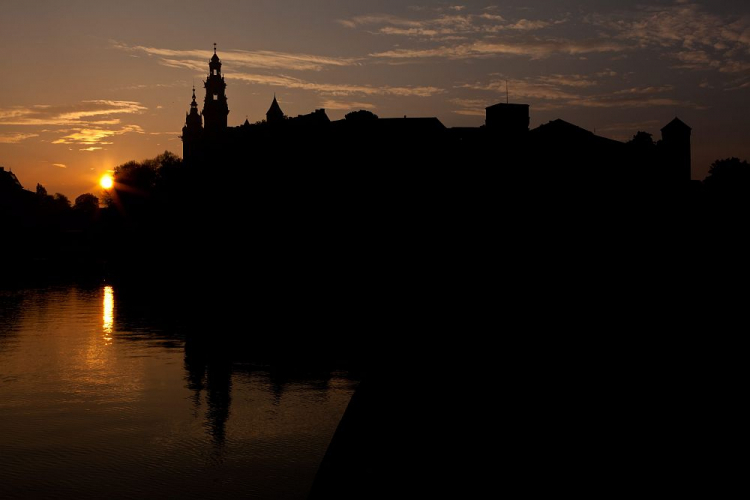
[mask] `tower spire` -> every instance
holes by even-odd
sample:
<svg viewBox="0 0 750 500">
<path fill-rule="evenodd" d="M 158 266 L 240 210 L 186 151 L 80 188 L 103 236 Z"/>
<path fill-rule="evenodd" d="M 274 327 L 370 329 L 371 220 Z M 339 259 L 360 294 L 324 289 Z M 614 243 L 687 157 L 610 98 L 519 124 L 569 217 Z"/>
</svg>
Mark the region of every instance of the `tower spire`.
<svg viewBox="0 0 750 500">
<path fill-rule="evenodd" d="M 279 105 L 275 94 L 270 108 L 266 114 L 266 121 L 269 123 L 278 123 L 284 121 L 284 114 Z"/>
<path fill-rule="evenodd" d="M 214 42 L 214 53 L 209 62 L 209 74 L 204 84 L 206 91 L 203 109 L 204 124 L 206 131 L 219 131 L 227 128 L 227 116 L 229 112 L 225 90 L 226 86 L 221 70 L 222 64 L 220 59 L 217 54 L 217 44 Z"/>
</svg>

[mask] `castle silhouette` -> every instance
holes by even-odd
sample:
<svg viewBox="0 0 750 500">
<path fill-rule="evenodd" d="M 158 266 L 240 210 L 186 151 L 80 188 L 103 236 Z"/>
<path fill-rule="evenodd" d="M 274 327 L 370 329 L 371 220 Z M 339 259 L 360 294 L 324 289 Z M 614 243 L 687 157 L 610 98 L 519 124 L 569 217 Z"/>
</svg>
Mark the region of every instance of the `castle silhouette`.
<svg viewBox="0 0 750 500">
<path fill-rule="evenodd" d="M 323 108 L 308 114 L 290 118 L 284 114 L 275 95 L 264 121 L 252 124 L 247 120 L 240 126 L 228 126 L 229 110 L 221 61 L 214 46 L 214 53 L 209 62 L 209 73 L 204 83 L 205 91 L 203 110 L 199 112 L 194 87 L 192 99 L 182 132 L 183 158 L 188 165 L 207 165 L 224 162 L 236 164 L 275 164 L 310 163 L 312 158 L 322 159 L 321 152 L 330 151 L 339 153 L 324 159 L 329 164 L 350 164 L 353 157 L 362 164 L 411 167 L 449 165 L 497 166 L 503 176 L 519 174 L 508 167 L 526 165 L 528 174 L 538 182 L 542 176 L 550 179 L 595 182 L 625 182 L 634 172 L 626 173 L 628 167 L 644 168 L 653 183 L 688 184 L 691 177 L 691 129 L 677 117 L 662 129 L 662 139 L 655 144 L 649 134 L 639 133 L 632 142 L 626 143 L 603 137 L 559 119 L 530 130 L 530 106 L 526 104 L 500 103 L 487 107 L 485 124 L 480 127 L 445 127 L 438 118 L 379 118 L 368 111 L 354 111 L 341 120 L 331 121 Z"/>
</svg>

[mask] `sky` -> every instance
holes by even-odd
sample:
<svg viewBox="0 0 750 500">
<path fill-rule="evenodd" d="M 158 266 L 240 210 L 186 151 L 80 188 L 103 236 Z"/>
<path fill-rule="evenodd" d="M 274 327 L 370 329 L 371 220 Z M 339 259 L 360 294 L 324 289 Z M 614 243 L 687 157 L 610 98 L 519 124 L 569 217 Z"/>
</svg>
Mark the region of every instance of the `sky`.
<svg viewBox="0 0 750 500">
<path fill-rule="evenodd" d="M 0 165 L 11 168 L 28 190 L 42 183 L 50 193 L 60 192 L 73 199 L 84 192 L 100 193 L 97 183 L 102 174 L 127 161 L 151 158 L 167 150 L 182 155 L 180 135 L 195 83 L 200 102 L 214 42 L 223 63 L 232 126 L 263 119 L 275 93 L 284 112 L 291 117 L 325 107 L 331 119 L 340 119 L 350 110 L 367 109 L 381 116 L 436 116 L 447 126 L 482 126 L 485 107 L 505 100 L 507 80 L 511 101 L 531 104 L 531 127 L 560 118 L 607 137 L 626 141 L 641 129 L 660 139 L 660 129 L 677 116 L 693 128 L 693 179 L 703 179 L 714 160 L 734 156 L 750 160 L 750 8 L 748 0 L 646 0 L 639 2 L 612 0 L 527 0 L 458 2 L 375 0 L 248 0 L 176 1 L 1 0 L 0 45 L 5 52 L 6 67 L 0 83 Z M 630 175 L 641 175 L 636 165 Z"/>
</svg>

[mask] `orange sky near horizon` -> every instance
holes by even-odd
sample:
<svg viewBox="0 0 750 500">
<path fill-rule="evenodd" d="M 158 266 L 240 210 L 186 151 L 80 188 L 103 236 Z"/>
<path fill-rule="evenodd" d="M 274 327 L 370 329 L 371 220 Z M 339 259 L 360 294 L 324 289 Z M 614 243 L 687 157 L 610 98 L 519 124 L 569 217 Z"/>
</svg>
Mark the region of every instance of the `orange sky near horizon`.
<svg viewBox="0 0 750 500">
<path fill-rule="evenodd" d="M 626 141 L 641 129 L 659 138 L 659 129 L 677 116 L 693 127 L 694 178 L 703 179 L 712 160 L 734 156 L 750 160 L 750 4 L 737 0 L 714 3 L 698 0 L 651 0 L 637 6 L 621 0 L 535 0 L 442 2 L 426 1 L 406 5 L 395 0 L 261 1 L 220 0 L 215 2 L 140 0 L 126 2 L 73 0 L 65 2 L 18 2 L 4 5 L 0 25 L 0 40 L 10 57 L 0 88 L 0 165 L 12 169 L 27 190 L 41 182 L 50 193 L 60 192 L 72 199 L 85 192 L 101 195 L 100 177 L 125 161 L 151 158 L 167 150 L 182 155 L 180 135 L 194 82 L 200 99 L 213 42 L 217 42 L 228 86 L 230 126 L 262 119 L 275 93 L 286 114 L 294 116 L 323 107 L 334 120 L 355 109 L 368 109 L 381 116 L 436 116 L 447 126 L 481 126 L 484 107 L 505 100 L 505 80 L 510 80 L 511 101 L 530 103 L 532 127 L 560 118 L 610 138 Z"/>
</svg>

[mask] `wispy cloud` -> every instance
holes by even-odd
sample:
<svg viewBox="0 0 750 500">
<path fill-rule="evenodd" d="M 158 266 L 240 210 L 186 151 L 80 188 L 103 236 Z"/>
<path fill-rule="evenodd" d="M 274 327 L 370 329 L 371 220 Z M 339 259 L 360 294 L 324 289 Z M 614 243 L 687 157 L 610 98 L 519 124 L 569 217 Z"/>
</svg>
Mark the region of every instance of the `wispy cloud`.
<svg viewBox="0 0 750 500">
<path fill-rule="evenodd" d="M 449 100 L 450 103 L 457 105 L 459 109 L 452 111 L 456 114 L 470 116 L 484 116 L 486 107 L 492 104 L 489 100 L 481 99 L 454 98 Z"/>
<path fill-rule="evenodd" d="M 580 40 L 558 39 L 520 38 L 515 40 L 501 41 L 478 41 L 471 43 L 455 45 L 445 45 L 438 47 L 425 49 L 417 48 L 402 48 L 371 54 L 371 57 L 396 60 L 434 58 L 458 59 L 479 58 L 503 55 L 522 56 L 527 56 L 533 59 L 542 59 L 556 54 L 577 55 L 596 53 L 627 51 L 627 47 L 618 42 L 607 39 L 590 39 Z"/>
<path fill-rule="evenodd" d="M 109 100 L 87 100 L 75 105 L 63 106 L 40 105 L 0 109 L 0 125 L 25 126 L 72 126 L 89 124 L 108 125 L 115 125 L 120 123 L 120 119 L 115 115 L 139 114 L 147 111 L 146 107 L 137 102 Z"/>
<path fill-rule="evenodd" d="M 746 89 L 750 88 L 750 82 L 746 82 L 744 83 L 727 88 L 726 91 L 732 91 L 737 90 Z"/>
<path fill-rule="evenodd" d="M 564 107 L 605 108 L 639 108 L 662 107 L 681 107 L 703 109 L 701 105 L 688 101 L 680 100 L 668 94 L 675 92 L 675 87 L 671 85 L 620 89 L 609 92 L 598 91 L 590 92 L 595 86 L 585 85 L 568 85 L 577 81 L 591 81 L 582 75 L 556 75 L 557 79 L 550 77 L 529 78 L 519 81 L 514 81 L 511 88 L 514 99 L 532 103 L 536 109 L 558 109 Z M 494 79 L 489 81 L 464 84 L 461 88 L 488 92 L 500 96 L 505 94 L 505 80 Z M 476 107 L 471 105 L 471 101 L 453 101 L 463 106 L 465 110 L 477 111 Z"/>
<path fill-rule="evenodd" d="M 514 100 L 570 101 L 580 99 L 581 95 L 573 91 L 564 89 L 557 85 L 535 79 L 527 79 L 523 80 L 515 80 L 512 84 L 512 93 Z M 506 91 L 506 80 L 492 80 L 488 82 L 480 82 L 464 84 L 460 87 L 468 89 L 487 91 L 504 96 Z"/>
<path fill-rule="evenodd" d="M 63 169 L 67 168 L 67 165 L 60 163 L 53 163 L 52 165 L 59 168 L 63 168 Z"/>
<path fill-rule="evenodd" d="M 322 108 L 333 110 L 355 110 L 364 109 L 371 110 L 376 108 L 376 106 L 370 103 L 357 102 L 351 101 L 324 100 L 321 105 Z"/>
<path fill-rule="evenodd" d="M 615 39 L 627 42 L 643 49 L 658 48 L 662 54 L 677 61 L 676 68 L 684 69 L 707 70 L 714 69 L 724 73 L 750 72 L 750 16 L 726 16 L 708 12 L 700 3 L 689 0 L 679 0 L 671 4 L 655 6 L 639 6 L 632 10 L 615 12 L 607 14 L 592 14 L 586 17 L 586 22 L 606 32 Z"/>
<path fill-rule="evenodd" d="M 662 86 L 655 86 L 632 88 L 615 91 L 612 95 L 645 95 L 656 94 L 674 91 L 676 87 L 673 85 L 666 85 Z"/>
<path fill-rule="evenodd" d="M 129 133 L 145 134 L 143 130 L 140 126 L 134 125 L 128 125 L 116 130 L 106 129 L 91 129 L 87 128 L 78 130 L 57 140 L 53 141 L 53 144 L 68 144 L 87 145 L 91 146 L 96 145 L 110 145 L 114 143 L 107 141 L 112 137 Z"/>
<path fill-rule="evenodd" d="M 570 75 L 553 74 L 553 75 L 539 77 L 538 80 L 540 83 L 579 88 L 586 88 L 598 86 L 599 82 L 597 78 L 589 76 L 576 74 Z M 609 76 L 607 75 L 599 74 L 598 76 Z"/>
<path fill-rule="evenodd" d="M 319 72 L 327 68 L 351 66 L 359 64 L 364 59 L 350 58 L 338 58 L 322 56 L 265 51 L 248 51 L 234 49 L 222 50 L 220 56 L 230 70 L 224 75 L 229 79 L 255 84 L 282 87 L 290 89 L 301 89 L 333 96 L 361 95 L 366 96 L 378 95 L 427 97 L 443 92 L 441 88 L 430 86 L 380 86 L 339 83 L 319 83 L 293 76 L 278 73 L 244 72 L 242 68 L 266 70 L 274 69 L 279 70 L 308 71 Z M 202 72 L 206 70 L 208 60 L 212 55 L 213 51 L 193 50 L 180 50 L 141 46 L 131 46 L 117 42 L 111 44 L 118 49 L 145 53 L 158 58 L 158 62 L 164 66 Z"/>
<path fill-rule="evenodd" d="M 122 125 L 120 116 L 138 115 L 143 113 L 148 109 L 139 102 L 115 100 L 88 100 L 77 104 L 64 106 L 38 105 L 0 109 L 0 125 L 28 128 L 40 127 L 61 127 L 56 130 L 52 129 L 44 129 L 39 132 L 62 134 L 66 134 L 53 141 L 52 144 L 73 144 L 91 146 L 112 145 L 111 138 L 128 133 L 144 133 L 140 125 Z M 15 133 L 0 136 L 0 143 L 13 143 L 30 138 L 39 137 L 39 133 Z"/>
<path fill-rule="evenodd" d="M 397 65 L 423 60 L 436 59 L 458 60 L 504 56 L 519 56 L 539 60 L 557 56 L 582 56 L 611 53 L 621 57 L 628 52 L 656 50 L 659 56 L 673 59 L 672 70 L 711 70 L 733 75 L 750 73 L 750 15 L 724 15 L 708 12 L 704 6 L 693 0 L 675 0 L 661 5 L 639 5 L 629 9 L 583 15 L 566 13 L 557 18 L 534 17 L 532 8 L 525 9 L 525 17 L 512 19 L 498 14 L 498 9 L 473 10 L 469 7 L 456 11 L 447 6 L 412 9 L 413 14 L 405 17 L 386 14 L 367 14 L 339 20 L 340 24 L 351 29 L 360 29 L 376 35 L 418 39 L 420 44 L 399 44 L 387 50 L 372 51 L 370 58 Z M 573 21 L 577 24 L 575 30 L 568 29 Z"/>
<path fill-rule="evenodd" d="M 454 9 L 421 9 L 416 11 L 422 16 L 418 18 L 408 18 L 385 14 L 372 14 L 355 16 L 347 19 L 339 19 L 338 23 L 348 28 L 362 28 L 374 34 L 395 36 L 414 37 L 425 39 L 444 39 L 457 36 L 480 36 L 510 31 L 535 31 L 566 23 L 568 19 L 533 19 L 521 18 L 513 20 L 509 20 L 500 15 L 485 11 L 469 13 L 464 5 L 460 10 Z"/>
<path fill-rule="evenodd" d="M 653 129 L 664 125 L 660 120 L 648 120 L 646 121 L 619 123 L 615 123 L 598 128 L 599 131 L 606 132 L 628 132 Z"/>
<path fill-rule="evenodd" d="M 281 87 L 293 89 L 302 89 L 335 96 L 364 95 L 368 96 L 379 95 L 422 97 L 428 97 L 445 92 L 441 88 L 429 86 L 379 86 L 348 84 L 318 83 L 307 81 L 298 78 L 282 75 L 270 75 L 239 73 L 231 73 L 226 77 L 249 83 Z"/>
<path fill-rule="evenodd" d="M 354 58 L 320 56 L 301 53 L 289 53 L 263 50 L 257 51 L 249 51 L 234 49 L 221 49 L 220 54 L 222 62 L 230 64 L 235 68 L 243 67 L 253 69 L 273 69 L 303 71 L 320 71 L 328 67 L 342 67 L 356 65 L 358 60 Z M 182 50 L 134 45 L 129 45 L 115 41 L 110 41 L 113 47 L 122 50 L 141 53 L 160 58 L 161 63 L 168 66 L 193 69 L 202 71 L 206 70 L 208 62 L 214 51 L 193 49 Z"/>
<path fill-rule="evenodd" d="M 28 139 L 39 136 L 39 134 L 23 133 L 10 133 L 8 134 L 0 134 L 0 143 L 5 144 L 15 144 Z"/>
<path fill-rule="evenodd" d="M 586 96 L 581 99 L 568 102 L 567 106 L 577 106 L 591 108 L 631 108 L 635 109 L 642 108 L 667 107 L 679 107 L 699 109 L 703 109 L 703 107 L 694 103 L 677 99 L 664 97 L 665 98 L 618 98 L 611 96 Z"/>
</svg>

